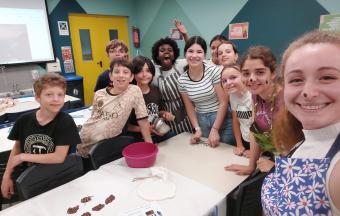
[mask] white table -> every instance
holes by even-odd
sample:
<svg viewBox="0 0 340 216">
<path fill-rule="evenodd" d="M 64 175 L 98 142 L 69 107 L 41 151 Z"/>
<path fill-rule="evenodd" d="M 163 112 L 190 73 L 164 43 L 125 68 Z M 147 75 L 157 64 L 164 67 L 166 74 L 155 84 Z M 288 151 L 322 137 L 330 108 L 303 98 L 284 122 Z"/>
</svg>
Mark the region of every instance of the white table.
<svg viewBox="0 0 340 216">
<path fill-rule="evenodd" d="M 79 209 L 76 215 L 80 215 L 88 210 L 92 215 L 118 215 L 123 212 L 141 206 L 145 205 L 149 202 L 137 196 L 137 189 L 141 181 L 131 182 L 132 178 L 139 176 L 145 176 L 150 173 L 149 169 L 135 169 L 127 168 L 126 165 L 119 165 L 111 163 L 101 167 L 95 171 L 91 171 L 85 175 L 73 181 L 21 203 L 0 212 L 0 215 L 33 215 L 37 216 L 56 215 L 66 215 L 67 209 L 74 206 L 79 205 Z M 176 173 L 170 171 L 169 178 L 177 187 L 176 196 L 173 198 L 157 202 L 161 208 L 164 215 L 182 215 L 191 216 L 208 215 L 216 204 L 223 202 L 225 195 L 217 192 L 203 185 Z M 112 194 L 117 198 L 110 204 L 106 206 L 99 212 L 90 211 L 92 207 L 100 203 L 104 203 L 105 198 Z M 86 204 L 81 204 L 80 199 L 86 196 L 93 196 L 91 202 Z"/>
<path fill-rule="evenodd" d="M 233 146 L 221 143 L 217 148 L 212 148 L 202 144 L 194 145 L 190 145 L 190 139 L 192 135 L 189 133 L 182 133 L 159 144 L 160 150 L 157 159 L 157 166 L 164 166 L 178 173 L 191 178 L 220 192 L 227 194 L 246 178 L 246 176 L 242 176 L 236 175 L 232 172 L 228 172 L 223 169 L 226 164 L 237 163 L 247 165 L 248 163 L 248 158 L 237 156 L 233 153 Z"/>
<path fill-rule="evenodd" d="M 191 135 L 188 133 L 183 133 L 164 142 L 159 144 L 159 151 L 155 166 L 163 166 L 169 170 L 169 180 L 173 182 L 177 187 L 177 195 L 173 198 L 157 202 L 166 216 L 179 215 L 194 216 L 209 215 L 215 206 L 219 207 L 219 215 L 225 215 L 225 210 L 226 204 L 225 197 L 229 192 L 246 178 L 246 176 L 237 176 L 233 173 L 224 171 L 222 166 L 235 162 L 247 164 L 247 159 L 235 156 L 232 152 L 232 147 L 225 144 L 213 149 L 203 145 L 193 145 L 189 144 L 189 139 Z M 117 198 L 114 202 L 105 207 L 99 212 L 90 211 L 92 215 L 118 215 L 122 212 L 147 204 L 149 202 L 139 197 L 136 192 L 140 181 L 135 182 L 131 182 L 132 177 L 146 176 L 150 174 L 150 169 L 134 169 L 127 167 L 124 159 L 121 159 L 102 166 L 98 170 L 92 171 L 81 177 L 64 185 L 9 208 L 2 211 L 0 215 L 65 215 L 68 208 L 79 204 L 80 208 L 76 215 L 80 215 L 100 202 L 102 203 L 109 194 L 113 194 Z M 90 204 L 80 204 L 80 199 L 86 196 L 93 196 L 93 202 Z"/>
<path fill-rule="evenodd" d="M 12 127 L 9 127 L 5 128 L 1 128 L 0 131 L 0 153 L 3 152 L 12 150 L 12 149 L 14 145 L 15 141 L 9 140 L 7 138 L 8 135 L 11 128 Z"/>
<path fill-rule="evenodd" d="M 5 114 L 8 113 L 17 113 L 25 111 L 27 111 L 39 108 L 40 106 L 40 104 L 36 101 L 34 97 L 25 97 L 21 98 L 15 99 L 16 104 L 13 107 L 9 107 L 4 110 L 0 112 L 0 116 Z M 64 101 L 66 102 L 70 101 L 71 102 L 78 101 L 81 99 L 72 96 L 66 95 Z"/>
</svg>

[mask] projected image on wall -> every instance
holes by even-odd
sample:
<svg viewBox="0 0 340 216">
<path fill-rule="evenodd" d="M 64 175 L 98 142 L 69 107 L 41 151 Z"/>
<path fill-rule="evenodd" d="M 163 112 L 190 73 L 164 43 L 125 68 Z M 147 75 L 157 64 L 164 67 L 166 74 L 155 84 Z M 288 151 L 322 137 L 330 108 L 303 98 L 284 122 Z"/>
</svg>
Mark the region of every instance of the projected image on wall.
<svg viewBox="0 0 340 216">
<path fill-rule="evenodd" d="M 50 33 L 45 1 L 46 0 L 0 0 L 0 57 L 0 65 L 5 64 L 9 64 L 26 63 L 50 61 L 54 60 L 54 56 Z"/>
<path fill-rule="evenodd" d="M 1 46 L 0 53 L 0 58 L 2 62 L 8 62 L 15 61 L 24 60 L 28 61 L 32 59 L 30 46 L 28 37 L 28 33 L 26 25 L 22 24 L 12 25 L 0 24 L 0 48 Z"/>
</svg>

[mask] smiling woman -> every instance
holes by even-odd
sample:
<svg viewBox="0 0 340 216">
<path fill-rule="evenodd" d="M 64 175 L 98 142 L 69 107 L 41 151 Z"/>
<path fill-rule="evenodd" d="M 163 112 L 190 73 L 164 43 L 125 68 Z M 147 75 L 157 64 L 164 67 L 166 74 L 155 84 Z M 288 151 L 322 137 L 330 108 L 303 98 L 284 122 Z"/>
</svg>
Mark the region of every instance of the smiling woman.
<svg viewBox="0 0 340 216">
<path fill-rule="evenodd" d="M 292 53 L 289 59 L 287 60 L 285 70 L 285 84 L 286 88 L 285 95 L 286 106 L 297 119 L 299 119 L 302 124 L 304 129 L 318 129 L 335 123 L 340 120 L 340 114 L 338 110 L 340 106 L 340 97 L 339 93 L 340 79 L 340 63 L 339 48 L 330 44 L 323 43 L 325 44 L 308 44 Z M 317 54 L 321 51 L 328 54 L 319 56 Z M 300 60 L 305 62 L 304 67 L 301 67 Z"/>
<path fill-rule="evenodd" d="M 339 112 L 340 108 L 340 33 L 320 32 L 316 30 L 305 35 L 292 43 L 284 53 L 282 63 L 282 71 L 284 78 L 284 98 L 286 106 L 275 125 L 274 135 L 276 147 L 283 153 L 288 153 L 287 157 L 277 157 L 275 161 L 275 169 L 264 181 L 262 189 L 262 203 L 265 215 L 302 215 L 306 214 L 313 215 L 340 215 L 340 185 L 339 181 L 340 175 L 340 116 Z M 285 194 L 278 191 L 285 191 L 285 187 L 290 189 Z M 308 190 L 300 190 L 304 187 Z"/>
</svg>

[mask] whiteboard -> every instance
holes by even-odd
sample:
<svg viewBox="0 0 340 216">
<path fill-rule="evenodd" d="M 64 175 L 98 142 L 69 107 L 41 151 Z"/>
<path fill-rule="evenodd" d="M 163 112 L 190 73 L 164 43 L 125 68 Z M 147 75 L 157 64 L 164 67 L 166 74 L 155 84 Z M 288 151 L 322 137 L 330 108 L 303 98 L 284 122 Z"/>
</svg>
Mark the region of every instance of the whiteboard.
<svg viewBox="0 0 340 216">
<path fill-rule="evenodd" d="M 48 20 L 46 4 L 45 0 L 0 0 L 0 65 L 17 64 L 23 63 L 42 62 L 51 61 L 55 59 L 53 49 L 50 32 Z"/>
</svg>

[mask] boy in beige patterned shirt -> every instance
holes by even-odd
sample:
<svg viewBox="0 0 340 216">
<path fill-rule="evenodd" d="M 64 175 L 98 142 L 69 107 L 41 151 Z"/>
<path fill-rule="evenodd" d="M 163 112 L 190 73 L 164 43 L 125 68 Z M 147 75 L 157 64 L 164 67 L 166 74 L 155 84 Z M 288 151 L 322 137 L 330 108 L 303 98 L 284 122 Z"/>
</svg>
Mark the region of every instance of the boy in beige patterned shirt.
<svg viewBox="0 0 340 216">
<path fill-rule="evenodd" d="M 148 115 L 142 93 L 138 86 L 128 84 L 133 80 L 133 75 L 131 72 L 131 64 L 128 60 L 122 59 L 115 59 L 110 66 L 110 79 L 113 83 L 113 87 L 106 87 L 108 88 L 98 90 L 95 94 L 93 102 L 93 108 L 91 116 L 84 124 L 80 132 L 82 143 L 77 146 L 78 153 L 83 157 L 87 157 L 90 150 L 94 144 L 101 140 L 111 138 L 119 135 L 127 121 L 132 110 L 134 108 L 138 122 L 138 123 L 141 128 L 143 137 L 146 142 L 152 142 L 149 129 L 149 123 L 147 119 Z"/>
</svg>

